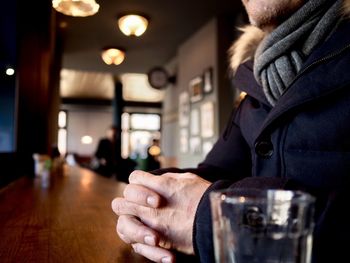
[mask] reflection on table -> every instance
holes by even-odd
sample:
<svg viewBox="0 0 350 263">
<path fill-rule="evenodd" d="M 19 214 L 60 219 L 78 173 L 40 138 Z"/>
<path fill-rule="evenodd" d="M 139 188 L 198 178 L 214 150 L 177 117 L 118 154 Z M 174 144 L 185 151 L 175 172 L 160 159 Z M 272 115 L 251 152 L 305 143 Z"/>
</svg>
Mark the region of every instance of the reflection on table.
<svg viewBox="0 0 350 263">
<path fill-rule="evenodd" d="M 132 252 L 131 248 L 120 240 L 115 232 L 116 218 L 110 207 L 111 200 L 117 196 L 121 196 L 125 185 L 110 178 L 104 178 L 86 169 L 66 166 L 61 174 L 51 174 L 49 182 L 44 182 L 42 176 L 32 179 L 24 177 L 0 190 L 0 262 L 93 262 L 97 263 L 112 262 L 150 262 Z"/>
</svg>

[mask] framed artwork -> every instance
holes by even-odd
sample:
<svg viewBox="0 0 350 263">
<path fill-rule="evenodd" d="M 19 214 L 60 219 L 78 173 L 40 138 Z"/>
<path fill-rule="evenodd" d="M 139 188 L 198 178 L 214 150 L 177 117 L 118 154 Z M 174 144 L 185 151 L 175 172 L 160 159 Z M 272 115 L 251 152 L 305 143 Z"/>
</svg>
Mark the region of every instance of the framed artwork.
<svg viewBox="0 0 350 263">
<path fill-rule="evenodd" d="M 193 109 L 191 110 L 190 125 L 190 129 L 191 135 L 199 135 L 200 131 L 200 124 L 199 109 Z"/>
<path fill-rule="evenodd" d="M 189 140 L 188 135 L 188 130 L 187 128 L 184 128 L 180 129 L 180 141 L 179 139 L 180 145 L 180 152 L 183 153 L 187 153 L 188 151 L 188 147 L 189 149 L 188 144 L 189 144 L 188 141 Z"/>
<path fill-rule="evenodd" d="M 190 104 L 189 98 L 189 94 L 187 91 L 183 91 L 185 92 L 180 93 L 179 98 L 179 123 L 180 127 L 187 127 L 189 124 Z"/>
<path fill-rule="evenodd" d="M 191 137 L 189 143 L 190 148 L 190 152 L 193 154 L 200 154 L 201 152 L 201 141 L 200 137 Z"/>
<path fill-rule="evenodd" d="M 189 83 L 190 101 L 193 103 L 200 101 L 203 97 L 203 78 L 201 77 L 197 77 L 193 79 L 189 82 Z"/>
<path fill-rule="evenodd" d="M 206 102 L 201 105 L 201 134 L 202 138 L 210 138 L 214 136 L 214 106 L 213 102 Z"/>
<path fill-rule="evenodd" d="M 204 83 L 203 88 L 204 86 L 204 93 L 209 93 L 213 91 L 213 70 L 211 67 L 205 70 L 203 75 Z"/>
</svg>

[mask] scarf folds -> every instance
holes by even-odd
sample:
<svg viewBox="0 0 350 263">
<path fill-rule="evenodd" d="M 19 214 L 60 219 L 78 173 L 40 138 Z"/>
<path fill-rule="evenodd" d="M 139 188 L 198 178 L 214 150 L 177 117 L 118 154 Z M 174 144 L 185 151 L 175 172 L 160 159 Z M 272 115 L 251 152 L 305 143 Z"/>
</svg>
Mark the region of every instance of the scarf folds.
<svg viewBox="0 0 350 263">
<path fill-rule="evenodd" d="M 292 82 L 300 70 L 304 62 L 318 44 L 326 40 L 336 27 L 340 17 L 340 12 L 342 4 L 342 0 L 331 1 L 327 0 L 309 0 L 289 18 L 263 39 L 255 54 L 254 73 L 256 80 L 262 85 L 264 93 L 269 103 L 274 106 L 279 98 Z"/>
</svg>

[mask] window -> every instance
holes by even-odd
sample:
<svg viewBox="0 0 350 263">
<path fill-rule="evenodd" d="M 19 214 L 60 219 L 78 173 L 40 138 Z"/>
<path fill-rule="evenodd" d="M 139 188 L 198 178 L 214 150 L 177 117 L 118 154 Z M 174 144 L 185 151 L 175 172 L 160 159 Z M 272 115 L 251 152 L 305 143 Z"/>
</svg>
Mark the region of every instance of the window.
<svg viewBox="0 0 350 263">
<path fill-rule="evenodd" d="M 122 113 L 122 157 L 125 158 L 130 157 L 135 159 L 138 158 L 146 158 L 147 152 L 147 148 L 151 143 L 153 139 L 160 139 L 161 118 L 159 114 L 136 113 Z"/>
</svg>

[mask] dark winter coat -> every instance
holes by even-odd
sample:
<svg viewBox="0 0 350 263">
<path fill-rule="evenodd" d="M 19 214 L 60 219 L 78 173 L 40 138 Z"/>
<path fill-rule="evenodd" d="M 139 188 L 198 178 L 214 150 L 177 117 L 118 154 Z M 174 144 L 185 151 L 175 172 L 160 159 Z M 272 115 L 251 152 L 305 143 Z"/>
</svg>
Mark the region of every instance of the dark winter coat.
<svg viewBox="0 0 350 263">
<path fill-rule="evenodd" d="M 350 208 L 350 24 L 347 20 L 342 23 L 328 40 L 317 47 L 307 60 L 303 68 L 288 89 L 273 108 L 267 102 L 261 88 L 254 79 L 252 72 L 252 62 L 247 62 L 239 67 L 234 82 L 237 87 L 248 94 L 233 115 L 226 130 L 202 164 L 193 172 L 215 182 L 206 192 L 199 204 L 196 215 L 193 235 L 195 251 L 201 262 L 214 262 L 211 220 L 208 195 L 210 191 L 229 187 L 233 189 L 241 187 L 299 189 L 310 192 L 317 198 L 316 210 L 313 257 L 313 263 L 328 262 L 350 262 L 347 248 L 350 244 L 350 220 L 347 214 Z"/>
<path fill-rule="evenodd" d="M 264 35 L 260 32 L 248 29 L 240 39 L 246 43 L 234 45 L 234 51 L 238 51 L 238 62 L 233 60 L 231 65 L 236 71 L 234 82 L 235 86 L 248 94 L 233 113 L 225 131 L 205 160 L 197 168 L 184 170 L 199 175 L 213 182 L 200 201 L 195 217 L 193 239 L 196 256 L 202 263 L 215 262 L 214 254 L 209 197 L 210 191 L 227 188 L 236 189 L 249 188 L 270 189 L 275 188 L 307 191 L 316 197 L 316 205 L 313 253 L 313 263 L 327 263 L 350 262 L 348 253 L 350 244 L 350 219 L 348 215 L 350 208 L 350 21 L 346 18 L 328 40 L 318 46 L 308 58 L 299 74 L 273 108 L 268 103 L 261 88 L 253 77 L 251 61 L 238 65 L 252 56 L 255 48 Z M 344 0 L 344 12 L 346 17 L 350 15 L 350 0 Z M 177 262 L 190 262 L 181 256 Z M 185 172 L 179 169 L 167 169 L 172 172 Z M 247 51 L 246 47 L 253 49 L 253 51 Z M 164 170 L 155 173 L 161 174 Z"/>
</svg>

